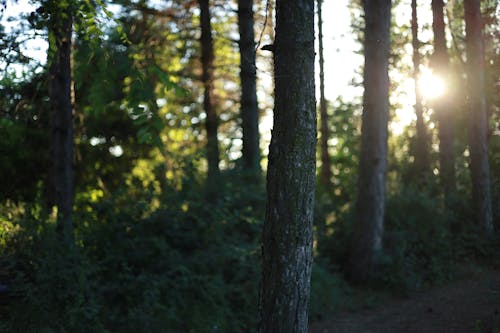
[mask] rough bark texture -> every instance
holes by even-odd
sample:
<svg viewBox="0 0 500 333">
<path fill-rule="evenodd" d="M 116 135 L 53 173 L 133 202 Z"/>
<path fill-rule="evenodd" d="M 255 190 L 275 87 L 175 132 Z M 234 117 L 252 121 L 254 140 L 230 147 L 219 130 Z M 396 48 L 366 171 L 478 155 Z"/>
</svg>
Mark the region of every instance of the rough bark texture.
<svg viewBox="0 0 500 333">
<path fill-rule="evenodd" d="M 314 0 L 277 0 L 276 5 L 276 34 L 274 46 L 275 80 L 275 96 L 274 123 L 270 148 L 267 181 L 267 202 L 263 238 L 263 275 L 260 310 L 261 320 L 259 333 L 306 333 L 307 329 L 312 259 L 312 230 L 315 186 L 316 118 L 314 72 Z"/>
<path fill-rule="evenodd" d="M 260 174 L 260 158 L 259 135 L 259 114 L 256 89 L 256 75 L 255 52 L 253 0 L 238 0 L 238 23 L 240 38 L 239 42 L 240 54 L 240 65 L 241 95 L 241 106 L 243 137 L 243 148 L 242 152 L 243 158 L 243 165 L 246 170 L 256 174 Z"/>
<path fill-rule="evenodd" d="M 218 182 L 220 170 L 219 169 L 219 151 L 217 134 L 218 132 L 218 118 L 214 103 L 213 91 L 214 87 L 213 84 L 214 79 L 213 68 L 214 55 L 213 46 L 212 32 L 210 20 L 211 16 L 209 8 L 209 0 L 198 0 L 200 11 L 201 39 L 201 45 L 202 53 L 201 57 L 202 67 L 202 80 L 204 87 L 204 102 L 203 104 L 206 115 L 205 125 L 207 137 L 207 160 L 208 164 L 207 183 L 207 192 L 209 200 L 216 200 L 216 187 Z"/>
<path fill-rule="evenodd" d="M 464 0 L 466 29 L 467 69 L 468 93 L 468 99 L 470 111 L 469 116 L 470 169 L 472 184 L 472 198 L 476 214 L 476 221 L 486 232 L 493 233 L 492 207 L 490 187 L 490 174 L 488 156 L 488 124 L 485 94 L 484 67 L 484 54 L 482 30 L 482 22 L 480 8 L 480 0 Z"/>
<path fill-rule="evenodd" d="M 59 235 L 69 242 L 72 242 L 73 236 L 72 208 L 73 204 L 73 171 L 72 167 L 73 155 L 73 121 L 72 112 L 73 108 L 72 97 L 71 57 L 72 41 L 72 18 L 70 8 L 63 11 L 51 13 L 49 24 L 49 32 L 53 38 L 54 43 L 49 51 L 49 93 L 51 109 L 50 125 L 51 135 L 51 153 L 50 188 L 51 203 L 58 207 L 57 228 Z"/>
<path fill-rule="evenodd" d="M 412 12 L 412 19 L 411 23 L 413 54 L 413 76 L 415 84 L 415 102 L 416 124 L 415 160 L 414 162 L 416 174 L 415 177 L 419 182 L 426 182 L 430 174 L 430 164 L 429 151 L 427 143 L 427 132 L 423 116 L 422 96 L 418 82 L 419 82 L 420 72 L 419 68 L 420 66 L 420 52 L 419 54 L 420 43 L 418 39 L 418 27 L 417 4 L 417 0 L 412 0 L 411 4 Z"/>
<path fill-rule="evenodd" d="M 446 203 L 449 206 L 451 202 L 451 198 L 456 190 L 455 169 L 454 134 L 454 120 L 452 102 L 450 96 L 450 92 L 446 92 L 435 101 L 434 106 L 438 121 L 440 176 Z M 446 80 L 449 76 L 449 56 L 447 50 L 446 43 L 444 17 L 443 0 L 432 0 L 433 24 L 434 42 L 433 69 L 442 79 Z"/>
<path fill-rule="evenodd" d="M 324 63 L 323 46 L 322 13 L 322 0 L 317 0 L 318 18 L 319 50 L 318 48 L 319 56 L 319 67 L 320 71 L 319 75 L 320 83 L 320 134 L 321 163 L 320 182 L 324 188 L 328 188 L 331 184 L 332 175 L 330 159 L 328 148 L 329 130 L 328 123 L 327 104 L 325 96 L 324 77 Z"/>
<path fill-rule="evenodd" d="M 389 104 L 388 95 L 389 88 L 388 67 L 388 62 L 390 47 L 391 0 L 367 0 L 363 2 L 365 14 L 364 49 L 365 62 L 364 69 L 364 87 L 361 148 L 360 157 L 358 187 L 358 194 L 356 206 L 356 217 L 353 228 L 353 234 L 350 263 L 350 278 L 356 282 L 363 282 L 369 279 L 375 267 L 377 254 L 382 249 L 382 242 L 385 201 L 385 192 L 387 157 L 388 119 Z"/>
</svg>

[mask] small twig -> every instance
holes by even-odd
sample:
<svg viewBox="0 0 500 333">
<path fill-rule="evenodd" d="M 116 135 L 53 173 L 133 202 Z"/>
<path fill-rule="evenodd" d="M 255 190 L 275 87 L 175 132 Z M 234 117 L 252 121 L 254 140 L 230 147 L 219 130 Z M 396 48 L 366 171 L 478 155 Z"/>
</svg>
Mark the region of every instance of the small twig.
<svg viewBox="0 0 500 333">
<path fill-rule="evenodd" d="M 255 51 L 257 51 L 259 49 L 263 36 L 265 30 L 266 30 L 268 18 L 268 13 L 270 5 L 270 0 L 268 0 L 266 1 L 265 10 L 265 18 L 264 22 L 263 27 L 260 33 L 259 38 L 255 47 Z"/>
</svg>

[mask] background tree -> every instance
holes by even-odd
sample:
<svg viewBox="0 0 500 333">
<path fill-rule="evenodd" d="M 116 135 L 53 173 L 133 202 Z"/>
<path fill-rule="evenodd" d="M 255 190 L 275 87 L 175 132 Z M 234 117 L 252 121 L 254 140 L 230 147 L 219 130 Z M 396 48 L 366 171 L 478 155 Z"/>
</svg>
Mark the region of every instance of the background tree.
<svg viewBox="0 0 500 333">
<path fill-rule="evenodd" d="M 454 107 L 451 100 L 449 90 L 433 102 L 438 122 L 439 130 L 439 153 L 440 177 L 446 204 L 450 205 L 452 196 L 456 189 L 454 138 L 454 117 L 453 113 Z M 449 56 L 447 51 L 444 18 L 444 7 L 443 0 L 432 0 L 434 46 L 434 53 L 432 57 L 432 66 L 436 74 L 445 80 L 449 80 L 451 77 L 449 73 Z"/>
<path fill-rule="evenodd" d="M 420 42 L 418 38 L 418 23 L 417 2 L 416 0 L 412 0 L 411 4 L 412 12 L 411 30 L 412 32 L 413 62 L 413 78 L 415 85 L 415 102 L 416 126 L 416 136 L 415 159 L 414 163 L 415 165 L 417 181 L 421 181 L 425 182 L 430 175 L 430 160 L 427 133 L 423 115 L 422 97 L 419 85 L 420 73 Z"/>
<path fill-rule="evenodd" d="M 256 86 L 256 74 L 254 30 L 254 23 L 253 0 L 238 0 L 238 18 L 240 58 L 241 104 L 241 112 L 243 135 L 242 139 L 243 143 L 243 167 L 253 173 L 260 173 L 259 120 L 259 115 Z"/>
<path fill-rule="evenodd" d="M 56 1 L 46 1 L 41 8 L 48 14 L 49 48 L 49 95 L 51 107 L 50 127 L 51 135 L 51 147 L 50 198 L 49 202 L 57 207 L 57 229 L 66 241 L 72 242 L 73 226 L 72 216 L 73 202 L 73 86 L 71 62 L 72 50 L 73 3 L 68 3 L 64 6 Z"/>
<path fill-rule="evenodd" d="M 472 200 L 476 215 L 476 222 L 487 232 L 491 234 L 493 231 L 493 223 L 490 186 L 490 173 L 488 155 L 488 119 L 485 94 L 484 59 L 484 51 L 482 29 L 483 23 L 481 15 L 481 2 L 478 0 L 464 0 L 466 31 L 467 67 L 467 76 L 469 103 L 469 122 L 470 168 L 472 183 Z"/>
<path fill-rule="evenodd" d="M 322 186 L 326 189 L 332 184 L 331 180 L 332 176 L 331 165 L 328 143 L 330 136 L 329 131 L 327 107 L 327 102 L 325 96 L 324 73 L 323 35 L 322 5 L 322 0 L 317 0 L 318 30 L 318 44 L 319 66 L 320 100 L 320 150 L 321 158 L 320 181 Z"/>
<path fill-rule="evenodd" d="M 215 189 L 219 179 L 219 155 L 218 132 L 218 118 L 214 103 L 214 78 L 213 69 L 214 56 L 212 35 L 211 18 L 209 4 L 209 0 L 198 0 L 200 11 L 201 43 L 202 80 L 204 87 L 204 100 L 203 105 L 206 116 L 205 125 L 207 136 L 207 160 L 208 164 L 207 183 L 208 197 L 212 200 L 216 200 Z"/>
<path fill-rule="evenodd" d="M 364 68 L 364 86 L 360 157 L 358 183 L 358 189 L 353 230 L 350 264 L 350 275 L 353 280 L 359 282 L 368 280 L 373 273 L 377 260 L 377 256 L 382 249 L 382 240 L 384 224 L 386 174 L 389 100 L 388 101 L 389 88 L 388 65 L 390 42 L 391 0 L 378 0 L 376 1 L 363 1 L 365 15 L 364 48 L 365 63 Z"/>
<path fill-rule="evenodd" d="M 314 209 L 316 121 L 314 73 L 314 0 L 303 0 L 295 1 L 277 0 L 276 5 L 276 35 L 274 45 L 275 79 L 275 101 L 273 130 L 270 148 L 267 181 L 267 199 L 263 238 L 263 273 L 260 314 L 261 318 L 260 333 L 307 333 L 311 270 L 312 266 L 312 226 Z"/>
</svg>

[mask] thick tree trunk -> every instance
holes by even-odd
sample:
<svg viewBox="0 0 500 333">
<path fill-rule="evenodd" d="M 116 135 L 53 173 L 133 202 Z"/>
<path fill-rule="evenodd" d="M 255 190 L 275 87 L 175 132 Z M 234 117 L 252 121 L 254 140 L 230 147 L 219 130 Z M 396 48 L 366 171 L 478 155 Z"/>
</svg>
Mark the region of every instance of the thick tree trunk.
<svg viewBox="0 0 500 333">
<path fill-rule="evenodd" d="M 275 95 L 274 124 L 270 148 L 267 181 L 267 202 L 263 238 L 263 275 L 260 310 L 261 320 L 260 333 L 306 333 L 307 329 L 312 259 L 312 231 L 315 185 L 316 119 L 314 73 L 314 0 L 277 0 L 276 5 L 276 34 L 274 46 L 275 80 Z"/>
<path fill-rule="evenodd" d="M 202 80 L 204 87 L 204 108 L 206 115 L 206 119 L 205 123 L 207 138 L 207 160 L 208 164 L 207 183 L 207 195 L 210 200 L 216 200 L 216 189 L 220 175 L 219 164 L 218 129 L 218 117 L 215 109 L 213 93 L 214 87 L 213 61 L 214 57 L 212 33 L 210 20 L 211 20 L 209 5 L 209 0 L 198 0 L 200 9 L 201 43 L 202 53 L 201 57 L 202 65 Z"/>
<path fill-rule="evenodd" d="M 57 206 L 57 230 L 64 240 L 71 243 L 73 239 L 72 207 L 73 203 L 73 171 L 72 167 L 73 155 L 72 79 L 71 70 L 72 26 L 72 17 L 70 9 L 63 12 L 52 12 L 49 24 L 49 33 L 52 37 L 53 44 L 49 51 L 49 93 L 51 109 L 50 125 L 51 129 L 51 159 L 50 184 L 52 188 L 50 189 L 51 203 Z"/>
<path fill-rule="evenodd" d="M 365 58 L 364 75 L 364 90 L 362 124 L 362 131 L 358 186 L 358 194 L 356 206 L 356 217 L 353 228 L 352 248 L 350 262 L 350 276 L 353 281 L 360 282 L 368 280 L 372 274 L 376 264 L 377 253 L 381 251 L 384 221 L 387 154 L 388 122 L 389 101 L 388 96 L 389 89 L 388 66 L 390 47 L 391 0 L 365 0 L 364 4 L 365 18 L 365 29 L 364 54 Z"/>
<path fill-rule="evenodd" d="M 241 98 L 241 106 L 243 137 L 243 148 L 242 152 L 244 169 L 255 174 L 260 174 L 259 122 L 259 114 L 256 89 L 256 75 L 255 52 L 253 0 L 238 0 L 238 22 L 240 38 L 239 42 L 240 54 L 240 62 Z"/>
<path fill-rule="evenodd" d="M 484 73 L 484 52 L 482 30 L 482 23 L 480 7 L 480 0 L 464 0 L 466 31 L 467 67 L 467 74 L 469 105 L 470 111 L 469 116 L 470 168 L 472 184 L 472 198 L 476 214 L 476 221 L 483 229 L 489 233 L 493 233 L 492 205 L 490 187 L 490 174 L 488 156 L 488 124 L 485 94 Z"/>
<path fill-rule="evenodd" d="M 422 96 L 419 85 L 420 69 L 419 71 L 420 63 L 420 52 L 419 54 L 420 43 L 418 39 L 418 27 L 417 4 L 417 0 L 412 0 L 411 4 L 412 12 L 412 19 L 411 23 L 413 54 L 413 76 L 415 84 L 415 102 L 416 124 L 416 134 L 415 157 L 414 163 L 416 172 L 416 177 L 417 181 L 425 183 L 430 175 L 430 164 L 429 151 L 427 143 L 427 132 L 423 116 Z"/>
<path fill-rule="evenodd" d="M 331 184 L 332 175 L 330 157 L 328 149 L 329 130 L 328 123 L 327 104 L 325 96 L 324 75 L 324 61 L 323 46 L 322 13 L 322 0 L 317 0 L 318 16 L 319 50 L 318 48 L 319 58 L 319 67 L 320 71 L 319 75 L 320 83 L 320 129 L 321 137 L 320 135 L 321 162 L 320 183 L 326 190 Z"/>
<path fill-rule="evenodd" d="M 440 172 L 441 186 L 442 184 L 446 204 L 450 207 L 452 195 L 456 191 L 455 168 L 454 135 L 454 120 L 452 102 L 450 96 L 450 92 L 446 92 L 436 100 L 434 104 L 434 108 L 437 116 L 439 129 L 439 150 Z M 432 0 L 433 23 L 434 43 L 433 67 L 435 72 L 444 80 L 449 79 L 449 56 L 447 50 L 446 43 L 443 5 L 443 0 Z"/>
</svg>

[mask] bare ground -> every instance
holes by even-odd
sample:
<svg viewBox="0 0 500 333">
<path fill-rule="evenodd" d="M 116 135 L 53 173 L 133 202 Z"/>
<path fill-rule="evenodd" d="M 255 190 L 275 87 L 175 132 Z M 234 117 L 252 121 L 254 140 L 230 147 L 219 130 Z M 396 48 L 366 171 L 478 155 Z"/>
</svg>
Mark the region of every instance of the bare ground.
<svg viewBox="0 0 500 333">
<path fill-rule="evenodd" d="M 415 333 L 500 333 L 500 270 L 496 270 L 476 274 L 463 281 L 421 292 L 411 294 L 406 298 L 392 299 L 379 305 L 376 308 L 354 312 L 342 312 L 327 320 L 312 324 L 309 330 L 310 333 L 390 333 L 394 332 Z"/>
</svg>

